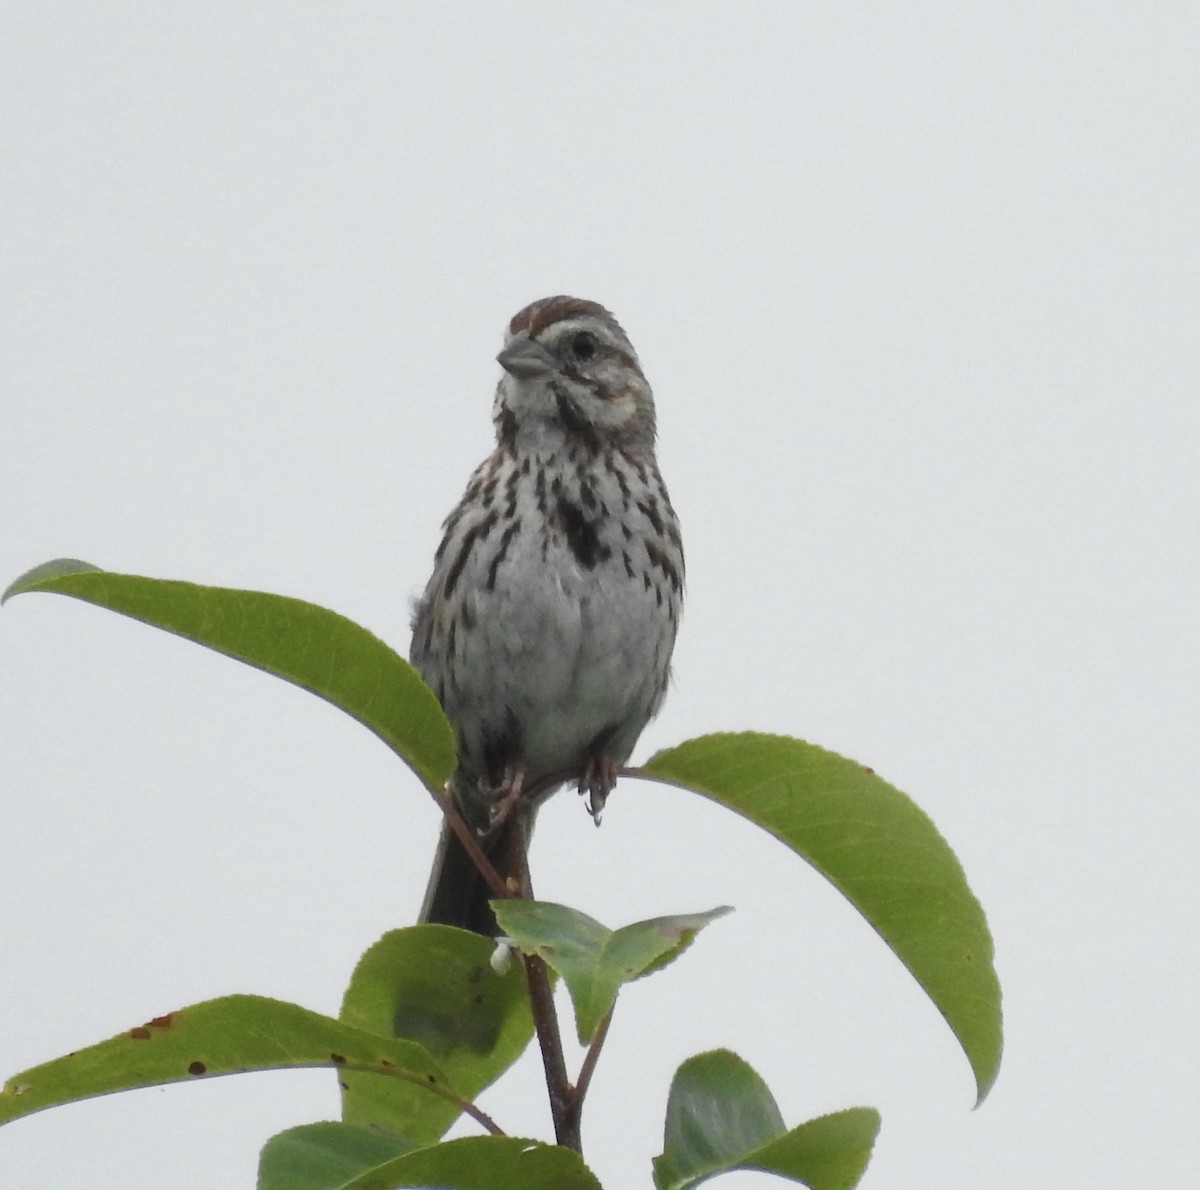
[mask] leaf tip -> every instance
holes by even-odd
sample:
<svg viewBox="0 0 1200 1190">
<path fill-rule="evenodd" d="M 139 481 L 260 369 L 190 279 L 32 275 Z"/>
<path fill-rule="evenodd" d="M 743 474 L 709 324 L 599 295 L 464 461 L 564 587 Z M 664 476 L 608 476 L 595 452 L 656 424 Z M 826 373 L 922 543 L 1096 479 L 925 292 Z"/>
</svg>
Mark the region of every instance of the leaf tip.
<svg viewBox="0 0 1200 1190">
<path fill-rule="evenodd" d="M 72 574 L 98 572 L 100 568 L 79 559 L 63 558 L 53 560 L 39 565 L 26 572 L 13 581 L 0 596 L 0 606 L 15 595 L 40 588 L 46 581 Z"/>
<path fill-rule="evenodd" d="M 989 1071 L 985 1072 L 977 1072 L 977 1097 L 973 1106 L 974 1111 L 982 1106 L 992 1090 L 999 1075 L 1000 1058 L 998 1054 Z"/>
</svg>

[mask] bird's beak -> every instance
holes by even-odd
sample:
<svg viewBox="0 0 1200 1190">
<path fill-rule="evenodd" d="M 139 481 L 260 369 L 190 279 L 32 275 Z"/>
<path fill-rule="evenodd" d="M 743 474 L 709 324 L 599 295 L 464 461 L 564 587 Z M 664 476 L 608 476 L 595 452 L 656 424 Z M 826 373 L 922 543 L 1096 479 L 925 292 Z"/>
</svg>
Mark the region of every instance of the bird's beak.
<svg viewBox="0 0 1200 1190">
<path fill-rule="evenodd" d="M 525 332 L 521 332 L 512 339 L 497 356 L 497 360 L 505 370 L 518 379 L 531 379 L 551 371 L 555 365 L 553 359 L 545 349 Z"/>
</svg>

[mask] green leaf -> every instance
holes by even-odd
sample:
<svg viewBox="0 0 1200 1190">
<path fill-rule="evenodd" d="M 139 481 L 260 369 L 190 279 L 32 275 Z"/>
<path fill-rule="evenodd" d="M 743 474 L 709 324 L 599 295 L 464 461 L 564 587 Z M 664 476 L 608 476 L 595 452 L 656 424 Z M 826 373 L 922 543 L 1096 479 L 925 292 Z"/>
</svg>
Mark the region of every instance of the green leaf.
<svg viewBox="0 0 1200 1190">
<path fill-rule="evenodd" d="M 448 1094 L 445 1076 L 423 1048 L 413 1042 L 380 1037 L 289 1003 L 257 996 L 237 995 L 207 1001 L 158 1017 L 110 1039 L 23 1072 L 7 1081 L 0 1093 L 0 1124 L 55 1105 L 128 1089 L 255 1070 L 325 1066 L 383 1074 Z"/>
<path fill-rule="evenodd" d="M 35 568 L 13 582 L 0 600 L 29 591 L 55 592 L 101 606 L 177 634 L 282 678 L 330 702 L 369 728 L 402 758 L 432 791 L 440 793 L 455 766 L 455 736 L 434 695 L 408 663 L 365 628 L 334 612 L 300 600 L 277 595 L 105 572 L 78 560 L 56 560 Z"/>
<path fill-rule="evenodd" d="M 323 1122 L 291 1129 L 271 1138 L 261 1153 L 257 1190 L 397 1190 L 402 1187 L 434 1187 L 451 1190 L 600 1190 L 600 1185 L 576 1153 L 568 1149 L 516 1138 L 485 1137 L 465 1138 L 395 1156 L 392 1151 L 397 1142 L 374 1130 Z"/>
<path fill-rule="evenodd" d="M 531 1040 L 534 1030 L 523 969 L 516 963 L 504 974 L 497 974 L 488 963 L 497 943 L 470 932 L 439 925 L 424 925 L 390 932 L 366 952 L 355 969 L 339 1015 L 345 1023 L 385 1036 L 397 1036 L 418 1043 L 436 1061 L 457 1094 L 471 1101 L 517 1059 Z M 373 1074 L 343 1073 L 343 1119 L 348 1123 L 379 1126 L 416 1143 L 428 1144 L 439 1138 L 460 1114 L 457 1105 L 425 1093 L 422 1088 Z"/>
<path fill-rule="evenodd" d="M 643 769 L 643 775 L 689 788 L 745 816 L 794 850 L 825 876 L 847 897 L 912 973 L 950 1025 L 969 1059 L 981 1102 L 997 1075 L 1002 1045 L 1000 990 L 992 961 L 994 948 L 982 909 L 969 888 L 959 862 L 927 816 L 910 799 L 862 765 L 796 739 L 753 733 L 707 735 L 655 755 Z"/>
<path fill-rule="evenodd" d="M 674 1078 L 668 1100 L 663 1154 L 654 1159 L 654 1179 L 657 1190 L 684 1190 L 715 1175 L 735 1169 L 755 1169 L 776 1174 L 818 1190 L 847 1190 L 857 1184 L 867 1164 L 880 1123 L 877 1111 L 860 1107 L 824 1116 L 787 1131 L 772 1094 L 757 1073 L 738 1056 L 724 1049 L 694 1056 L 681 1065 Z"/>
<path fill-rule="evenodd" d="M 436 1186 L 442 1190 L 549 1190 L 600 1190 L 600 1185 L 578 1154 L 567 1148 L 508 1136 L 472 1136 L 423 1149 L 389 1160 L 371 1162 L 370 1150 L 362 1146 L 362 1163 L 354 1173 L 352 1149 L 356 1142 L 329 1132 L 304 1135 L 305 1129 L 294 1129 L 274 1137 L 266 1145 L 259 1167 L 258 1190 L 398 1190 L 412 1186 Z M 324 1159 L 324 1171 L 317 1173 L 306 1169 L 305 1160 L 313 1155 Z M 291 1181 L 287 1179 L 288 1171 L 299 1171 Z M 312 1125 L 328 1129 L 335 1125 Z"/>
<path fill-rule="evenodd" d="M 619 987 L 667 964 L 685 950 L 699 929 L 731 910 L 726 906 L 704 913 L 671 916 L 643 921 L 612 931 L 583 913 L 554 903 L 518 900 L 498 900 L 491 902 L 500 927 L 527 954 L 537 954 L 566 981 L 575 1010 L 578 1036 L 581 1044 L 588 1044 L 614 1003 Z"/>
<path fill-rule="evenodd" d="M 399 1140 L 375 1129 L 333 1122 L 322 1122 L 291 1128 L 271 1138 L 261 1151 L 257 1184 L 258 1190 L 336 1190 L 353 1184 L 355 1178 L 409 1151 L 410 1147 Z"/>
</svg>

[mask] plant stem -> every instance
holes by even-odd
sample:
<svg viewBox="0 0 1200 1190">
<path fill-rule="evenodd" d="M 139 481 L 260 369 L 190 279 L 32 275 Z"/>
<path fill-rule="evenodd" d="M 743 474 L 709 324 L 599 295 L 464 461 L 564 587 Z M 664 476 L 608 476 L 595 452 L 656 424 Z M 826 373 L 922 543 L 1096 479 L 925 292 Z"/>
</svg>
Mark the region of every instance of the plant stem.
<svg viewBox="0 0 1200 1190">
<path fill-rule="evenodd" d="M 568 1078 L 560 1031 L 548 969 L 540 956 L 524 955 L 523 960 L 530 995 L 531 1007 L 543 1060 L 550 1106 L 557 1143 L 582 1153 L 578 1112 L 573 1110 L 575 1091 Z M 533 893 L 528 866 L 529 814 L 519 811 L 510 833 L 507 869 L 517 877 L 520 897 L 532 900 Z"/>
<path fill-rule="evenodd" d="M 543 960 L 536 956 L 523 956 L 529 988 L 532 1009 L 544 1065 L 549 1100 L 557 1143 L 582 1153 L 578 1113 L 572 1110 L 575 1093 L 568 1078 L 558 1022 L 548 970 Z"/>
<path fill-rule="evenodd" d="M 452 799 L 447 795 L 438 799 L 446 820 L 479 871 L 497 896 L 510 897 L 512 893 L 480 845 L 474 832 L 459 812 Z"/>
<path fill-rule="evenodd" d="M 606 1039 L 615 1006 L 615 1001 L 599 1024 L 583 1060 L 576 1085 L 572 1096 L 571 1109 L 575 1121 L 574 1126 L 578 1132 L 582 1108 L 598 1058 Z"/>
</svg>

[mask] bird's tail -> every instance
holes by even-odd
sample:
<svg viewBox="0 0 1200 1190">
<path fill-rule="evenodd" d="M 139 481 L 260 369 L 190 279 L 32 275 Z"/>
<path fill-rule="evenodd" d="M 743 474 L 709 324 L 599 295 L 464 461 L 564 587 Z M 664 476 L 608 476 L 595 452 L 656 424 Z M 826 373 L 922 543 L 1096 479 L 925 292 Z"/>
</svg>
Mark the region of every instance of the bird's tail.
<svg viewBox="0 0 1200 1190">
<path fill-rule="evenodd" d="M 444 821 L 419 920 L 423 923 L 445 924 L 473 931 L 487 937 L 496 937 L 500 932 L 488 901 L 496 895 L 476 867 L 471 857 L 448 823 Z M 479 840 L 481 848 L 503 877 L 505 873 L 501 862 L 509 851 L 507 824 L 491 837 Z"/>
</svg>

